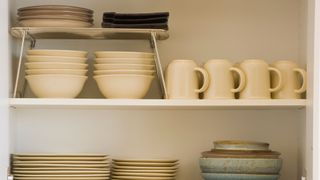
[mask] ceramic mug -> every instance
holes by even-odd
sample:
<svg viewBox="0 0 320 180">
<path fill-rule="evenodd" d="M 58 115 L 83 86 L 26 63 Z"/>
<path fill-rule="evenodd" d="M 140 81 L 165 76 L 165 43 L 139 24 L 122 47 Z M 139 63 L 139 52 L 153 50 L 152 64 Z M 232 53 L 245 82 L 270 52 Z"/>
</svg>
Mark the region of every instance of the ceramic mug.
<svg viewBox="0 0 320 180">
<path fill-rule="evenodd" d="M 168 93 L 168 98 L 171 99 L 198 99 L 199 97 L 199 93 L 200 93 L 204 92 L 207 88 L 209 84 L 209 77 L 207 71 L 202 68 L 198 67 L 198 66 L 194 61 L 190 60 L 173 60 L 168 66 L 166 70 L 166 74 L 165 79 L 166 84 Z M 197 73 L 198 71 L 203 77 L 203 84 L 201 88 L 199 88 L 200 80 Z"/>
<path fill-rule="evenodd" d="M 205 70 L 208 72 L 210 81 L 208 89 L 204 92 L 204 99 L 235 99 L 235 93 L 243 90 L 245 86 L 246 81 L 245 76 L 242 70 L 233 66 L 233 65 L 230 61 L 222 59 L 216 59 L 212 60 L 209 60 L 204 66 Z M 233 72 L 237 73 L 238 74 L 239 80 L 239 84 L 237 88 L 234 88 L 235 84 L 235 80 L 233 76 Z"/>
<path fill-rule="evenodd" d="M 306 75 L 306 71 L 303 69 L 299 68 L 298 64 L 294 62 L 290 61 L 282 60 L 281 61 L 277 61 L 272 64 L 272 66 L 280 70 L 283 80 L 283 84 L 282 88 L 278 91 L 272 93 L 272 98 L 277 99 L 301 99 L 301 97 L 302 93 L 306 92 L 306 81 L 307 83 Z M 272 85 L 274 85 L 278 84 L 279 80 L 276 76 L 272 75 L 271 78 Z M 300 83 L 299 79 L 299 75 L 301 76 L 302 84 Z"/>
<path fill-rule="evenodd" d="M 264 61 L 263 60 L 253 59 L 249 59 L 251 60 L 246 60 L 239 64 L 241 71 L 242 69 L 246 76 L 246 85 L 244 89 L 240 93 L 240 99 L 271 99 L 271 92 L 275 92 L 280 90 L 282 85 L 282 77 L 281 73 L 277 68 L 271 67 Z M 270 73 L 273 72 L 278 76 L 278 83 L 272 88 L 271 86 Z"/>
</svg>

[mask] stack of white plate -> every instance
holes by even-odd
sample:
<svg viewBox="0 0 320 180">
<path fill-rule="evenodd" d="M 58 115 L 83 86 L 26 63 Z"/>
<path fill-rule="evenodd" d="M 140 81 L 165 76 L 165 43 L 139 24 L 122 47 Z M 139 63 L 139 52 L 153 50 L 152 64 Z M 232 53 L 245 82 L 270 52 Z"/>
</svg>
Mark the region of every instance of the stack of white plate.
<svg viewBox="0 0 320 180">
<path fill-rule="evenodd" d="M 141 99 L 146 95 L 150 88 L 155 72 L 154 57 L 154 53 L 136 52 L 105 51 L 99 51 L 95 53 L 96 57 L 95 62 L 96 62 L 95 66 L 94 77 L 102 94 L 107 98 L 135 99 Z"/>
<path fill-rule="evenodd" d="M 55 50 L 28 50 L 26 58 L 28 62 L 25 63 L 26 69 L 25 71 L 27 80 L 33 93 L 40 98 L 74 98 L 80 94 L 87 79 L 87 76 L 86 76 L 88 64 L 86 63 L 87 59 L 86 57 L 89 52 L 83 51 Z"/>
<path fill-rule="evenodd" d="M 113 159 L 112 166 L 112 179 L 115 180 L 115 179 L 120 180 L 120 179 L 124 180 L 128 179 L 129 180 L 172 180 L 176 179 L 177 172 L 178 168 L 178 160 L 153 159 Z"/>
<path fill-rule="evenodd" d="M 59 154 L 61 155 L 53 154 L 14 154 L 13 157 L 12 172 L 15 180 L 76 180 L 105 180 L 110 179 L 110 166 L 109 161 L 107 155 L 99 154 Z"/>
<path fill-rule="evenodd" d="M 78 7 L 73 6 L 57 5 L 41 5 L 39 6 L 35 6 L 25 7 L 18 9 L 18 18 L 19 22 L 22 26 L 33 27 L 89 27 L 93 25 L 93 11 L 89 9 Z"/>
</svg>

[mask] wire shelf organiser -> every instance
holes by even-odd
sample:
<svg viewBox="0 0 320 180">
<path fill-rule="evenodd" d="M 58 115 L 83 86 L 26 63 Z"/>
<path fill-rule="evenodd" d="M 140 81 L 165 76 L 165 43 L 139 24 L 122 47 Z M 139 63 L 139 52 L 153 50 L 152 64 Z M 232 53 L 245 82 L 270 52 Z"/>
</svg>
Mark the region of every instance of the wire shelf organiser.
<svg viewBox="0 0 320 180">
<path fill-rule="evenodd" d="M 168 97 L 167 90 L 165 84 L 164 78 L 157 42 L 159 40 L 164 40 L 169 38 L 169 34 L 168 31 L 160 29 L 131 29 L 109 28 L 75 28 L 53 27 L 12 27 L 11 30 L 11 34 L 13 37 L 21 39 L 21 43 L 20 50 L 18 66 L 14 87 L 13 98 L 17 98 L 20 93 L 20 97 L 24 97 L 24 94 L 27 84 L 24 77 L 20 80 L 20 75 L 22 71 L 21 67 L 24 60 L 23 55 L 26 39 L 31 41 L 30 49 L 33 49 L 35 47 L 37 39 L 88 39 L 117 40 L 115 39 L 124 40 L 149 40 L 155 56 L 154 56 L 157 74 L 163 98 L 165 99 Z M 18 88 L 20 83 L 22 83 L 22 88 L 21 92 L 18 92 Z"/>
</svg>

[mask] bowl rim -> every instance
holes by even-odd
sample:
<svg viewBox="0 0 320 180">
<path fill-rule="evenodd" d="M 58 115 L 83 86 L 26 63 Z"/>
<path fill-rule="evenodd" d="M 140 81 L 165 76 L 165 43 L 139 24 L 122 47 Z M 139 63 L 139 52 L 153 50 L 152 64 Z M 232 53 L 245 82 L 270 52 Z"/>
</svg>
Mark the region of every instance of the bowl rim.
<svg viewBox="0 0 320 180">
<path fill-rule="evenodd" d="M 29 58 L 45 58 L 43 59 L 48 58 L 52 59 L 50 58 L 61 59 L 68 59 L 72 60 L 70 59 L 82 60 L 86 60 L 89 58 L 85 57 L 79 57 L 63 56 L 52 56 L 36 55 L 28 55 L 24 56 L 28 59 Z"/>
<path fill-rule="evenodd" d="M 26 53 L 33 52 L 39 52 L 43 51 L 54 52 L 61 52 L 76 53 L 88 53 L 88 51 L 74 50 L 65 50 L 51 49 L 31 49 L 26 51 L 28 52 Z"/>
<path fill-rule="evenodd" d="M 141 77 L 150 78 L 152 79 L 156 76 L 151 75 L 147 75 L 133 74 L 110 74 L 108 75 L 94 75 L 93 78 L 95 79 L 99 79 L 107 77 L 129 77 L 127 76 Z"/>
<path fill-rule="evenodd" d="M 89 77 L 85 75 L 81 75 L 65 74 L 38 74 L 36 75 L 26 75 L 25 78 L 28 79 L 26 78 L 39 77 L 53 77 L 51 76 L 56 77 L 60 77 L 58 78 L 65 77 L 70 77 L 79 78 L 83 78 L 87 79 Z"/>
<path fill-rule="evenodd" d="M 95 58 L 95 61 L 106 61 L 110 60 L 117 61 L 126 61 L 124 60 L 132 61 L 130 60 L 135 61 L 133 60 L 139 61 L 137 60 L 144 61 L 154 61 L 154 58 L 138 58 L 134 57 L 122 58 L 114 58 L 110 57 L 112 58 Z"/>
<path fill-rule="evenodd" d="M 96 72 L 112 72 L 110 73 L 115 72 L 143 72 L 150 73 L 154 73 L 157 71 L 155 70 L 147 70 L 141 69 L 143 70 L 135 69 L 118 69 L 116 70 L 96 70 L 92 71 L 95 73 Z"/>
<path fill-rule="evenodd" d="M 127 54 L 131 55 L 129 54 L 134 55 L 132 54 L 137 55 L 147 55 L 154 56 L 155 54 L 151 52 L 146 52 L 130 51 L 95 51 L 94 53 L 97 57 L 97 54 L 118 54 L 116 55 L 120 54 L 124 54 L 129 55 Z"/>
<path fill-rule="evenodd" d="M 126 66 L 137 67 L 141 66 L 142 67 L 155 67 L 155 65 L 141 64 L 125 64 L 127 63 L 121 64 L 111 64 L 105 63 L 103 64 L 95 64 L 93 65 L 97 67 L 102 66 L 120 66 L 118 65 L 122 66 Z"/>
<path fill-rule="evenodd" d="M 24 71 L 30 71 L 28 72 L 37 71 L 65 71 L 80 72 L 88 72 L 88 69 L 47 69 L 43 68 L 45 69 L 27 69 Z"/>
<path fill-rule="evenodd" d="M 49 65 L 51 64 L 56 65 L 60 64 L 58 65 L 75 65 L 88 66 L 88 64 L 86 63 L 78 63 L 62 62 L 26 62 L 25 65 L 36 65 L 34 64 L 39 65 Z"/>
</svg>

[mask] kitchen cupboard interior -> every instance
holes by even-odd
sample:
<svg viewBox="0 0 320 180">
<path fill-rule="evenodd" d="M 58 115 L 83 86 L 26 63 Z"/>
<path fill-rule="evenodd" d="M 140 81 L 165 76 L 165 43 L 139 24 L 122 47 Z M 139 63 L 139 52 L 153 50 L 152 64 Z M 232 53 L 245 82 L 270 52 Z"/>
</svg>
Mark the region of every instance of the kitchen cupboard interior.
<svg viewBox="0 0 320 180">
<path fill-rule="evenodd" d="M 258 58 L 271 62 L 284 59 L 295 61 L 303 67 L 307 67 L 309 82 L 307 100 L 286 101 L 279 105 L 270 101 L 250 102 L 252 105 L 225 103 L 218 101 L 219 108 L 213 108 L 204 102 L 182 101 L 177 104 L 160 99 L 162 95 L 156 80 L 146 98 L 155 102 L 135 101 L 116 101 L 103 99 L 93 79 L 89 79 L 78 100 L 60 100 L 35 99 L 28 88 L 24 99 L 11 99 L 10 119 L 10 153 L 28 152 L 33 153 L 84 153 L 89 152 L 110 154 L 112 158 L 172 158 L 180 160 L 178 180 L 202 180 L 198 161 L 201 152 L 213 148 L 213 140 L 232 139 L 270 142 L 272 149 L 282 153 L 283 164 L 280 180 L 298 180 L 303 176 L 312 179 L 311 139 L 307 134 L 312 133 L 311 121 L 312 105 L 305 107 L 312 102 L 313 59 L 309 53 L 313 50 L 309 43 L 308 24 L 313 17 L 312 10 L 308 9 L 312 1 L 298 0 L 250 0 L 244 1 L 222 0 L 206 0 L 185 2 L 181 0 L 149 1 L 145 0 L 131 1 L 127 0 L 121 1 L 114 0 L 106 1 L 93 0 L 69 1 L 55 0 L 54 4 L 66 4 L 89 8 L 95 11 L 95 27 L 100 27 L 103 11 L 133 12 L 170 11 L 169 38 L 158 43 L 161 60 L 164 69 L 173 59 L 193 59 L 200 65 L 211 58 L 223 58 L 238 62 L 245 59 Z M 109 50 L 152 51 L 148 40 L 94 40 L 38 39 L 35 48 L 52 49 L 86 50 L 90 52 L 90 63 L 92 60 L 94 51 Z M 10 37 L 10 70 L 9 77 L 11 94 L 13 89 L 19 54 L 20 40 Z M 37 0 L 23 1 L 15 0 L 10 2 L 10 19 L 11 27 L 18 26 L 16 19 L 16 10 L 21 7 L 42 4 L 53 4 L 49 0 Z M 255 103 L 259 103 L 263 107 L 257 108 Z M 90 75 L 93 69 L 91 62 L 90 69 Z"/>
</svg>

